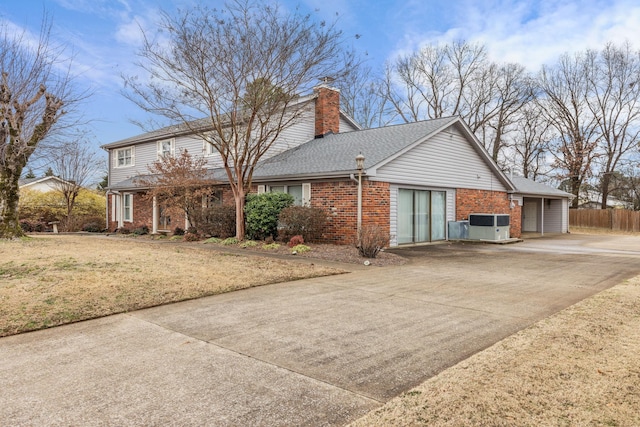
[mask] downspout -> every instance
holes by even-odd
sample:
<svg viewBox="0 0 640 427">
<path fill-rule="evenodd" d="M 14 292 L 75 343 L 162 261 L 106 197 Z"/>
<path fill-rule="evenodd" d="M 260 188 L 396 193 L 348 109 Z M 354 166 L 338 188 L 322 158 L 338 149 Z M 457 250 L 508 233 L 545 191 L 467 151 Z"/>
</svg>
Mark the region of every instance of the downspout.
<svg viewBox="0 0 640 427">
<path fill-rule="evenodd" d="M 152 204 L 152 233 L 153 235 L 158 234 L 158 210 L 157 197 L 153 195 Z"/>
</svg>

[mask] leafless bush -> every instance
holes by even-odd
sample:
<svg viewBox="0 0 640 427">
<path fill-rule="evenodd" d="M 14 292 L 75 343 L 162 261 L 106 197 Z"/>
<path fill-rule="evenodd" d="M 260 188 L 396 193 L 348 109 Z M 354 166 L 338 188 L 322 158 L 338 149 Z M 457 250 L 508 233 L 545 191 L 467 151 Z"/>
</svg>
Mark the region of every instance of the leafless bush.
<svg viewBox="0 0 640 427">
<path fill-rule="evenodd" d="M 363 225 L 361 228 L 356 245 L 361 256 L 367 258 L 375 258 L 382 248 L 383 248 L 389 244 L 390 239 L 389 235 L 384 228 L 377 225 Z"/>
</svg>

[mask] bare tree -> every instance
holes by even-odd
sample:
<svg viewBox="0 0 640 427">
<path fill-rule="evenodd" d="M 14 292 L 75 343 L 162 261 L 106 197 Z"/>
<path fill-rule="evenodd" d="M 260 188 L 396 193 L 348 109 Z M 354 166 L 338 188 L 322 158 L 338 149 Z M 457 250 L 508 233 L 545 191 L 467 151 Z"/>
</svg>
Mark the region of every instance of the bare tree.
<svg viewBox="0 0 640 427">
<path fill-rule="evenodd" d="M 172 14 L 164 13 L 159 26 L 160 31 L 158 39 L 146 33 L 138 66 L 146 74 L 141 81 L 136 75 L 124 78 L 129 89 L 128 97 L 145 110 L 159 115 L 174 123 L 181 123 L 194 133 L 209 142 L 219 154 L 235 199 L 237 238 L 243 239 L 245 234 L 244 213 L 245 196 L 250 191 L 254 167 L 270 148 L 282 132 L 297 121 L 301 112 L 297 94 L 309 90 L 321 77 L 330 76 L 339 79 L 357 60 L 345 50 L 345 39 L 334 25 L 313 21 L 311 15 L 303 15 L 297 10 L 292 13 L 282 10 L 276 5 L 239 0 L 228 3 L 222 10 L 199 6 Z"/>
<path fill-rule="evenodd" d="M 71 105 L 79 99 L 73 96 L 70 85 L 71 80 L 69 72 L 62 67 L 65 62 L 60 49 L 50 43 L 51 22 L 44 18 L 39 37 L 35 44 L 30 44 L 25 33 L 17 34 L 5 27 L 0 30 L 0 69 L 1 73 L 0 90 L 0 238 L 14 238 L 23 235 L 18 220 L 18 209 L 19 195 L 18 182 L 23 169 L 36 149 L 60 124 L 60 119 Z"/>
<path fill-rule="evenodd" d="M 554 137 L 550 124 L 543 116 L 540 110 L 535 105 L 530 104 L 523 109 L 518 116 L 518 131 L 513 138 L 511 146 L 516 154 L 516 161 L 520 166 L 520 170 L 524 177 L 535 180 L 540 176 L 544 174 L 545 170 L 548 166 L 546 155 L 548 151 L 550 142 Z"/>
<path fill-rule="evenodd" d="M 403 121 L 408 122 L 454 115 L 460 115 L 484 144 L 496 162 L 505 146 L 504 135 L 513 129 L 515 115 L 531 98 L 531 91 L 528 77 L 523 66 L 516 64 L 499 65 L 489 61 L 485 46 L 459 41 L 446 45 L 428 45 L 418 51 L 399 58 L 395 63 L 387 65 L 383 85 L 383 95 L 385 99 Z"/>
<path fill-rule="evenodd" d="M 391 111 L 385 98 L 382 94 L 383 82 L 378 79 L 369 65 L 364 64 L 354 70 L 335 84 L 341 89 L 341 106 L 347 114 L 351 116 L 364 129 L 379 127 L 387 125 L 392 121 Z"/>
<path fill-rule="evenodd" d="M 587 105 L 596 121 L 601 138 L 598 150 L 600 154 L 597 162 L 600 167 L 601 180 L 600 178 L 601 206 L 605 210 L 614 172 L 618 171 L 627 154 L 639 147 L 640 138 L 640 52 L 633 51 L 629 43 L 618 46 L 609 43 L 600 51 L 588 51 L 585 55 L 586 74 L 589 92 Z"/>
<path fill-rule="evenodd" d="M 80 139 L 64 143 L 58 144 L 55 150 L 50 150 L 50 157 L 55 175 L 62 180 L 55 182 L 55 189 L 64 197 L 66 208 L 66 217 L 63 225 L 64 229 L 69 231 L 73 230 L 73 211 L 77 197 L 81 189 L 87 186 L 101 168 L 102 163 L 96 152 L 89 143 L 90 142 Z"/>
<path fill-rule="evenodd" d="M 164 156 L 152 164 L 149 168 L 150 175 L 139 179 L 140 184 L 150 188 L 145 197 L 150 200 L 154 198 L 167 207 L 176 208 L 184 212 L 188 222 L 196 228 L 200 225 L 196 220 L 198 218 L 197 211 L 202 209 L 203 203 L 203 198 L 211 193 L 211 185 L 215 183 L 208 175 L 206 167 L 206 159 L 202 157 L 193 157 L 184 149 L 179 156 Z"/>
<path fill-rule="evenodd" d="M 572 207 L 577 208 L 579 201 L 579 193 L 582 185 L 592 174 L 593 162 L 597 155 L 596 148 L 600 139 L 597 119 L 590 110 L 587 100 L 589 89 L 585 64 L 584 55 L 580 54 L 570 55 L 565 53 L 554 66 L 543 66 L 538 79 L 538 85 L 541 93 L 537 103 L 545 118 L 553 127 L 558 137 L 551 142 L 551 152 L 555 158 L 554 165 L 558 170 L 557 178 L 566 182 L 570 191 L 574 196 Z"/>
</svg>

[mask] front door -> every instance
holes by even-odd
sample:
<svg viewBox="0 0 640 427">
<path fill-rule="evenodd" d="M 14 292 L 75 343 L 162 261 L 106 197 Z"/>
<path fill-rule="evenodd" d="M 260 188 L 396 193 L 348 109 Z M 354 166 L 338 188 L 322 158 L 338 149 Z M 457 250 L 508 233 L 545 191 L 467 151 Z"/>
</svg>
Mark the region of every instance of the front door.
<svg viewBox="0 0 640 427">
<path fill-rule="evenodd" d="M 537 232 L 537 202 L 524 202 L 523 217 L 523 232 Z"/>
</svg>

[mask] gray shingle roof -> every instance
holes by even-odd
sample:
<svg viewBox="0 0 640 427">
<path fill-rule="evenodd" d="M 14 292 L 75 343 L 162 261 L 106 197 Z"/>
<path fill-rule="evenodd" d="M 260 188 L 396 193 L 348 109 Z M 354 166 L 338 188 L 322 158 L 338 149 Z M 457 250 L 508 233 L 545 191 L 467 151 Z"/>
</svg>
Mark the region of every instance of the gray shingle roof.
<svg viewBox="0 0 640 427">
<path fill-rule="evenodd" d="M 411 123 L 357 131 L 326 135 L 322 138 L 314 139 L 297 147 L 265 160 L 257 165 L 254 174 L 255 179 L 274 177 L 314 175 L 327 175 L 353 172 L 355 168 L 355 157 L 361 152 L 365 157 L 365 169 L 375 166 L 410 146 L 414 143 L 459 120 L 458 116 Z"/>
<path fill-rule="evenodd" d="M 570 197 L 571 194 L 542 183 L 537 182 L 520 176 L 509 177 L 517 189 L 517 193 L 543 196 L 562 197 Z"/>
</svg>

